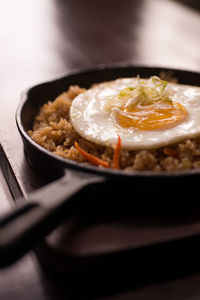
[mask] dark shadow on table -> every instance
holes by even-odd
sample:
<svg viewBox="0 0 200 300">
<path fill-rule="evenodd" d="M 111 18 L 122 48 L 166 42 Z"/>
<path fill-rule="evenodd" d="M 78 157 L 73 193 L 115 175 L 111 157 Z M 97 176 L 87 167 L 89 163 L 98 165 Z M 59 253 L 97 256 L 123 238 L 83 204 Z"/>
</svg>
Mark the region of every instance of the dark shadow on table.
<svg viewBox="0 0 200 300">
<path fill-rule="evenodd" d="M 194 226 L 200 233 L 200 205 L 195 207 L 185 202 L 185 206 L 173 205 L 173 198 L 168 206 L 158 207 L 148 205 L 144 207 L 145 200 L 133 205 L 128 205 L 129 201 L 124 199 L 124 208 L 120 210 L 120 202 L 115 198 L 110 199 L 110 207 L 106 203 L 108 199 L 102 198 L 102 194 L 98 193 L 100 197 L 95 199 L 96 205 L 92 204 L 93 197 L 88 197 L 84 203 L 92 208 L 90 214 L 86 209 L 81 211 L 49 236 L 44 244 L 36 251 L 44 273 L 42 273 L 43 283 L 47 285 L 48 296 L 54 300 L 59 295 L 59 300 L 66 299 L 86 299 L 134 291 L 135 289 L 152 284 L 156 284 L 182 277 L 189 274 L 194 274 L 200 270 L 199 254 L 200 250 L 200 235 L 190 236 L 179 239 L 182 233 L 191 229 L 194 233 Z M 112 204 L 116 205 L 114 210 Z M 127 205 L 125 210 L 125 201 Z"/>
<path fill-rule="evenodd" d="M 197 10 L 200 10 L 200 2 L 197 0 L 174 0 L 182 4 Z"/>
<path fill-rule="evenodd" d="M 112 0 L 92 1 L 94 0 L 78 1 L 71 0 L 67 1 L 57 0 L 55 7 L 57 22 L 60 32 L 63 37 L 63 41 L 68 40 L 77 46 L 78 51 L 83 54 L 88 60 L 96 64 L 117 62 L 122 61 L 130 61 L 137 59 L 137 37 L 136 35 L 137 29 L 140 24 L 141 13 L 143 5 L 143 1 L 139 1 L 125 0 L 122 6 L 121 1 Z M 63 48 L 59 50 L 63 58 L 64 63 L 66 56 L 65 46 L 63 43 Z M 103 62 L 102 59 L 102 52 L 103 54 Z"/>
</svg>

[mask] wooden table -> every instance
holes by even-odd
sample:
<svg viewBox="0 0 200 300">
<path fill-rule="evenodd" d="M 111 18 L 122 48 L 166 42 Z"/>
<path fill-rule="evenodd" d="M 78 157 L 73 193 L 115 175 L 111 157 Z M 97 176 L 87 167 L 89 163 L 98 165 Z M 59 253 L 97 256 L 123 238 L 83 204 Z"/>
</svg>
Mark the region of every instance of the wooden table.
<svg viewBox="0 0 200 300">
<path fill-rule="evenodd" d="M 41 177 L 28 166 L 24 157 L 22 143 L 15 124 L 15 112 L 22 91 L 28 87 L 53 78 L 76 69 L 92 68 L 100 64 L 110 64 L 124 62 L 135 64 L 163 66 L 200 71 L 200 18 L 198 1 L 183 1 L 194 5 L 197 9 L 181 4 L 181 1 L 157 0 L 126 0 L 122 1 L 112 0 L 104 0 L 100 1 L 88 0 L 84 1 L 38 0 L 27 1 L 23 0 L 9 1 L 1 4 L 0 19 L 0 37 L 1 47 L 0 64 L 1 68 L 0 75 L 1 88 L 0 93 L 1 105 L 0 132 L 1 152 L 0 161 L 1 165 L 0 214 L 8 209 L 20 195 L 26 195 L 47 183 L 47 179 Z M 0 299 L 36 299 L 40 300 L 49 299 L 74 299 L 76 294 L 48 278 L 42 271 L 33 253 L 27 255 L 14 265 L 0 271 Z M 200 274 L 196 273 L 162 282 L 157 282 L 137 288 L 131 288 L 112 291 L 112 293 L 103 295 L 102 299 L 197 299 L 200 295 L 199 283 L 200 279 Z M 99 299 L 101 289 L 100 285 L 92 299 Z M 81 300 L 85 297 L 79 295 Z"/>
</svg>

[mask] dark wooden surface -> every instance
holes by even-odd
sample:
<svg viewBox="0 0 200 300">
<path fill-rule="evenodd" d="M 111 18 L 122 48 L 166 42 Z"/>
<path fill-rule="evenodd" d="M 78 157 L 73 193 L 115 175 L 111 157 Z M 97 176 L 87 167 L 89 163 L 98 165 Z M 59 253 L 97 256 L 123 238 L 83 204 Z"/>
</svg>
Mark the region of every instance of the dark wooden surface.
<svg viewBox="0 0 200 300">
<path fill-rule="evenodd" d="M 22 91 L 28 87 L 71 71 L 75 69 L 92 68 L 100 64 L 110 64 L 124 62 L 135 64 L 165 66 L 191 70 L 200 71 L 200 18 L 198 1 L 183 1 L 187 5 L 182 5 L 181 1 L 155 0 L 122 1 L 106 0 L 99 1 L 89 0 L 84 1 L 72 0 L 65 1 L 59 0 L 28 0 L 2 2 L 0 13 L 0 43 L 1 47 L 0 58 L 0 80 L 1 84 L 0 95 L 1 106 L 0 115 L 1 167 L 5 174 L 1 174 L 1 185 L 0 214 L 13 205 L 12 197 L 17 198 L 21 194 L 26 195 L 46 183 L 47 179 L 40 176 L 32 170 L 27 164 L 24 157 L 22 143 L 15 125 L 15 111 Z M 61 285 L 54 281 L 49 279 L 41 269 L 33 253 L 27 255 L 14 265 L 0 271 L 0 299 L 36 299 L 40 300 L 53 299 L 64 299 L 87 298 L 88 290 L 84 293 L 76 293 L 81 289 L 80 285 L 71 287 Z M 200 295 L 200 273 L 192 274 L 171 279 L 167 281 L 157 282 L 134 288 L 134 284 L 115 289 L 107 293 L 101 293 L 101 284 L 100 283 L 91 299 L 198 299 Z M 4 178 L 5 176 L 10 187 L 9 191 Z M 193 2 L 193 6 L 188 6 Z"/>
</svg>

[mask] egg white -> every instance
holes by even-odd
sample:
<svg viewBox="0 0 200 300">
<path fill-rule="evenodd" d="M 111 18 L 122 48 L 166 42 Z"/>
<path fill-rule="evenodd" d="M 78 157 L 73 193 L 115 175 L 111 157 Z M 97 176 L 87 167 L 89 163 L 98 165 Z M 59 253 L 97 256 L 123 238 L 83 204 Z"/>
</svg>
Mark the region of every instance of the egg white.
<svg viewBox="0 0 200 300">
<path fill-rule="evenodd" d="M 73 127 L 82 137 L 94 143 L 106 146 L 111 146 L 116 143 L 119 135 L 120 135 L 122 143 L 122 148 L 130 150 L 147 149 L 155 148 L 168 145 L 182 140 L 186 138 L 193 138 L 199 135 L 200 137 L 200 87 L 196 87 L 187 85 L 168 83 L 167 88 L 171 89 L 174 92 L 171 99 L 180 103 L 187 110 L 187 116 L 184 121 L 170 128 L 157 130 L 140 130 L 134 127 L 128 128 L 124 128 L 118 125 L 109 112 L 104 109 L 105 102 L 108 97 L 118 95 L 123 88 L 137 86 L 138 82 L 138 78 L 123 78 L 98 84 L 79 95 L 73 100 L 70 112 L 70 120 Z"/>
</svg>

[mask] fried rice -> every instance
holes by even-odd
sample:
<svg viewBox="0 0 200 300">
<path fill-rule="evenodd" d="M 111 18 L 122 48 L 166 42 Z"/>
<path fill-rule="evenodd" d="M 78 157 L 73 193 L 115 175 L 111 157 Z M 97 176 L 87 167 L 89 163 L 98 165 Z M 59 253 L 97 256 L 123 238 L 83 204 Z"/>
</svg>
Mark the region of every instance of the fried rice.
<svg viewBox="0 0 200 300">
<path fill-rule="evenodd" d="M 79 135 L 72 127 L 69 116 L 70 107 L 74 98 L 81 93 L 85 91 L 85 89 L 78 86 L 70 86 L 68 90 L 59 95 L 54 101 L 50 101 L 43 105 L 34 119 L 33 128 L 27 132 L 34 141 L 51 152 L 64 158 L 86 164 L 91 164 L 80 152 L 75 146 L 76 141 L 84 151 L 108 163 L 111 168 L 114 168 L 113 159 L 115 147 L 105 147 L 88 141 Z M 193 139 L 186 139 L 178 143 L 165 147 L 154 149 L 132 151 L 124 149 L 120 149 L 119 162 L 120 169 L 129 171 L 138 170 L 165 171 L 174 172 L 172 171 L 200 168 L 200 138 Z"/>
</svg>

